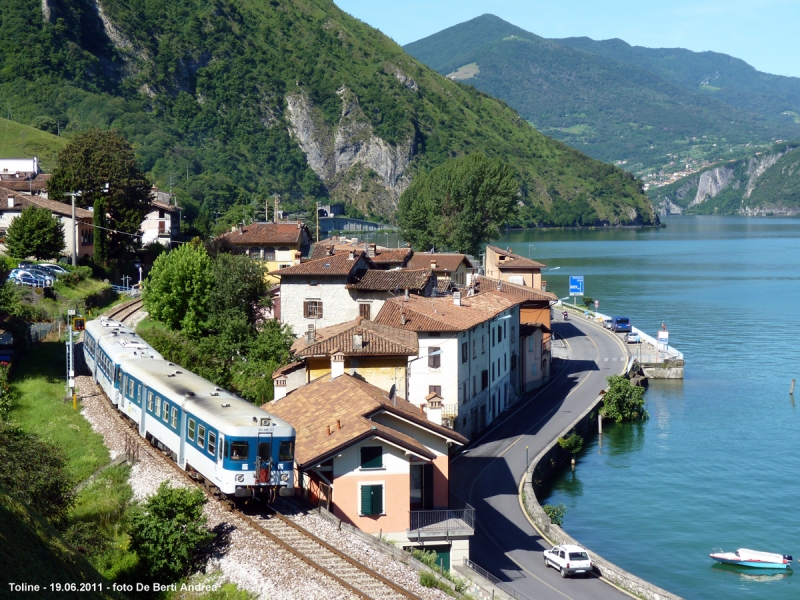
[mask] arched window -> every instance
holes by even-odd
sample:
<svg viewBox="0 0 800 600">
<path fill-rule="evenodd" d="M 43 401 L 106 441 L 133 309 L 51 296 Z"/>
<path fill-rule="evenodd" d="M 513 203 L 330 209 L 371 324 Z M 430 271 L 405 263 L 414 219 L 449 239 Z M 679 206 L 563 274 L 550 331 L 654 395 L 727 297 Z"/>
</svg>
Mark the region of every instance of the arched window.
<svg viewBox="0 0 800 600">
<path fill-rule="evenodd" d="M 282 246 L 278 248 L 278 251 L 282 252 L 286 252 L 291 251 L 291 248 L 287 246 Z"/>
<path fill-rule="evenodd" d="M 260 248 L 256 247 L 251 247 L 248 252 L 249 256 L 252 258 L 260 258 L 261 256 Z"/>
<path fill-rule="evenodd" d="M 268 261 L 274 261 L 276 260 L 275 255 L 275 249 L 272 247 L 266 247 L 263 249 L 264 253 L 264 259 Z"/>
</svg>

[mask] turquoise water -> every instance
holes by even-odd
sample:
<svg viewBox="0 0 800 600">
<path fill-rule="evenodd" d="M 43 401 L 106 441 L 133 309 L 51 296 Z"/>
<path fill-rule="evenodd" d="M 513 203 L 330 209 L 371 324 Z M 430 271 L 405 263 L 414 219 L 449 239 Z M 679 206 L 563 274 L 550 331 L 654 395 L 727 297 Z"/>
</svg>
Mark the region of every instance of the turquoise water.
<svg viewBox="0 0 800 600">
<path fill-rule="evenodd" d="M 510 235 L 496 243 L 559 269 L 545 273 L 549 290 L 566 297 L 568 275 L 585 275 L 586 294 L 600 300 L 601 313 L 630 315 L 634 325 L 654 335 L 664 322 L 670 331 L 670 343 L 686 355 L 686 380 L 653 382 L 646 396 L 650 418 L 646 423 L 606 427 L 602 440 L 590 439 L 574 470 L 557 479 L 546 502 L 566 504 L 565 528 L 586 546 L 633 573 L 687 599 L 730 598 L 800 599 L 800 563 L 795 563 L 796 574 L 761 573 L 714 566 L 708 555 L 715 546 L 730 551 L 741 547 L 792 554 L 800 559 L 800 415 L 789 393 L 791 379 L 800 379 L 800 220 L 786 218 L 682 217 L 666 219 L 666 229 L 641 231 L 561 232 Z"/>
</svg>

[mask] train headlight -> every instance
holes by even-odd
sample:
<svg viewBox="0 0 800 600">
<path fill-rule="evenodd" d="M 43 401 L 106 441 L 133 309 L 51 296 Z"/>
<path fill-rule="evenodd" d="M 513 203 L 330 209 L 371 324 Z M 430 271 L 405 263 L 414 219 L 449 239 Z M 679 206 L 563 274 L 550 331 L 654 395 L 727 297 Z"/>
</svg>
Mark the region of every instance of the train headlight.
<svg viewBox="0 0 800 600">
<path fill-rule="evenodd" d="M 235 478 L 237 482 L 243 482 L 244 480 L 244 475 L 242 474 L 238 474 Z"/>
<path fill-rule="evenodd" d="M 287 473 L 282 473 L 280 476 L 280 481 L 284 483 L 288 481 L 289 479 L 289 474 Z"/>
</svg>

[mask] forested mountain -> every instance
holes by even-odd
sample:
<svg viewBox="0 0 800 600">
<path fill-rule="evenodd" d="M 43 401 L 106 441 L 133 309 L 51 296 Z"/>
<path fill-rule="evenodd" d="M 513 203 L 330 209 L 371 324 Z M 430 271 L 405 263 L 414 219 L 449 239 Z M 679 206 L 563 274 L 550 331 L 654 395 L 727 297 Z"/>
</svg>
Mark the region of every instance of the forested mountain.
<svg viewBox="0 0 800 600">
<path fill-rule="evenodd" d="M 754 154 L 744 159 L 723 161 L 710 168 L 682 179 L 667 186 L 651 189 L 648 193 L 661 214 L 691 213 L 696 214 L 735 214 L 758 215 L 782 214 L 787 215 L 800 214 L 800 143 L 784 143 L 775 146 L 768 151 Z"/>
<path fill-rule="evenodd" d="M 405 46 L 406 51 L 435 70 L 505 100 L 538 129 L 598 159 L 623 164 L 625 169 L 641 175 L 690 161 L 717 160 L 739 155 L 751 145 L 769 146 L 777 139 L 791 139 L 800 134 L 800 125 L 786 111 L 796 104 L 778 102 L 778 89 L 789 99 L 800 80 L 767 76 L 730 57 L 730 75 L 720 69 L 709 71 L 698 65 L 682 70 L 677 67 L 690 51 L 675 51 L 670 59 L 669 52 L 635 48 L 649 58 L 651 52 L 663 58 L 637 61 L 616 50 L 624 41 L 594 42 L 586 38 L 547 40 L 491 15 L 484 15 Z M 770 98 L 758 96 L 757 83 L 763 77 L 774 83 Z M 703 91 L 747 79 L 738 88 Z M 732 74 L 747 71 L 750 78 Z M 690 90 L 685 83 L 697 79 Z"/>
<path fill-rule="evenodd" d="M 338 9 L 330 0 L 5 0 L 0 25 L 0 98 L 13 109 L 14 119 L 24 123 L 58 123 L 66 135 L 93 126 L 119 128 L 134 145 L 142 167 L 163 188 L 171 186 L 200 230 L 209 231 L 216 212 L 243 205 L 258 209 L 273 194 L 281 194 L 284 208 L 312 207 L 315 199 L 343 200 L 368 215 L 391 218 L 399 196 L 417 171 L 430 169 L 452 156 L 478 152 L 503 159 L 516 170 L 521 192 L 514 224 L 652 223 L 654 211 L 635 178 L 540 134 L 507 105 L 472 88 L 447 80 L 413 59 L 389 38 Z"/>
</svg>

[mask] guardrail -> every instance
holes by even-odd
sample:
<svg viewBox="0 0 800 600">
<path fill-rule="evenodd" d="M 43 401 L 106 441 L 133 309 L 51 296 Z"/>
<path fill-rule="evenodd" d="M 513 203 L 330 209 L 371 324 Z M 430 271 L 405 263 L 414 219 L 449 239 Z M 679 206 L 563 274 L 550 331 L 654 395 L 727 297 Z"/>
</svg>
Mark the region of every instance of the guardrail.
<svg viewBox="0 0 800 600">
<path fill-rule="evenodd" d="M 441 532 L 445 533 L 450 532 L 462 531 L 468 529 L 474 532 L 475 526 L 475 509 L 468 504 L 465 509 L 448 509 L 413 511 L 409 511 L 410 517 L 410 522 L 409 531 L 414 531 L 423 530 L 428 533 Z"/>
<path fill-rule="evenodd" d="M 478 565 L 465 557 L 463 560 L 463 566 L 475 572 L 482 577 L 487 580 L 507 594 L 517 600 L 530 600 L 525 596 L 518 592 Z"/>
</svg>

